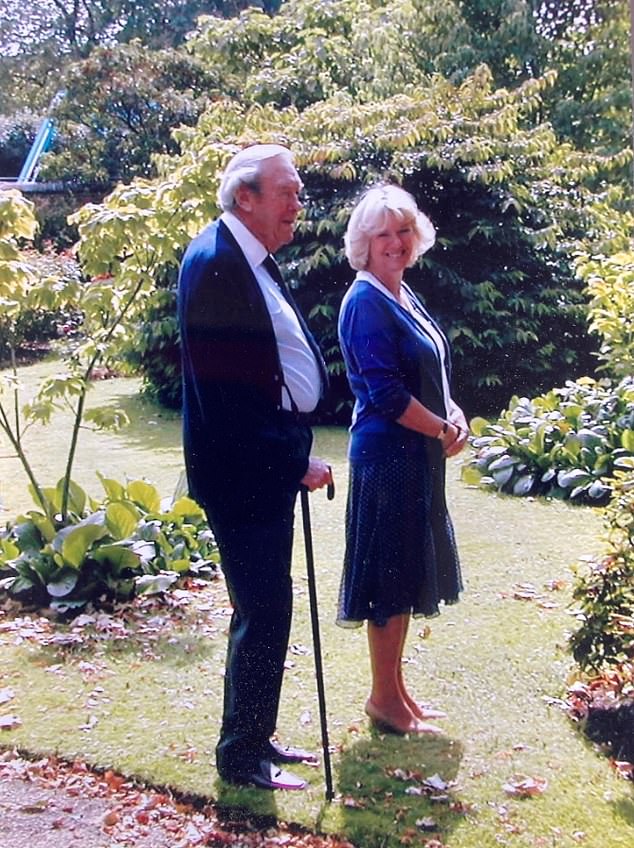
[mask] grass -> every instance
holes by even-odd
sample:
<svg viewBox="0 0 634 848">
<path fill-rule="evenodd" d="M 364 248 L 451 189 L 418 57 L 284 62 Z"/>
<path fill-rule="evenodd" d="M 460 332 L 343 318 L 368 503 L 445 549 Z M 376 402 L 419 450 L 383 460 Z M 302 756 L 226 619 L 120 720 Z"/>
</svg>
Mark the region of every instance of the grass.
<svg viewBox="0 0 634 848">
<path fill-rule="evenodd" d="M 588 509 L 494 496 L 466 488 L 459 481 L 459 462 L 450 463 L 448 490 L 468 587 L 462 601 L 432 621 L 413 621 L 407 646 L 405 672 L 413 692 L 448 711 L 441 737 L 413 739 L 377 735 L 363 716 L 369 673 L 364 630 L 342 631 L 333 624 L 342 553 L 346 474 L 346 435 L 343 429 L 318 429 L 315 450 L 333 464 L 338 490 L 334 502 L 315 492 L 311 502 L 330 731 L 337 802 L 325 805 L 321 771 L 299 768 L 311 781 L 307 793 L 272 794 L 223 786 L 214 774 L 213 755 L 220 713 L 228 603 L 221 580 L 194 596 L 175 598 L 171 607 L 130 610 L 124 638 L 115 638 L 109 618 L 83 628 L 84 645 L 43 644 L 16 630 L 0 630 L 0 687 L 11 687 L 16 697 L 2 711 L 19 715 L 23 725 L 2 735 L 0 742 L 36 753 L 53 752 L 216 800 L 218 804 L 342 834 L 364 848 L 422 845 L 434 837 L 449 848 L 486 848 L 503 845 L 566 848 L 630 848 L 634 837 L 633 787 L 612 773 L 608 761 L 583 739 L 556 704 L 573 668 L 566 650 L 566 633 L 571 624 L 568 566 L 599 546 L 600 515 Z M 146 477 L 169 495 L 181 471 L 180 420 L 139 400 L 137 380 L 113 380 L 94 385 L 94 403 L 121 403 L 134 420 L 130 428 L 117 435 L 83 433 L 75 478 L 95 496 L 100 495 L 95 469 L 115 479 Z M 319 731 L 301 529 L 298 521 L 294 563 L 296 608 L 279 724 L 282 740 L 319 749 Z M 36 467 L 47 485 L 62 474 L 67 425 L 61 414 L 48 428 L 31 433 Z M 4 447 L 0 452 L 0 496 L 7 518 L 31 506 L 18 468 Z M 502 787 L 516 772 L 548 780 L 542 796 L 523 800 L 509 798 Z M 452 784 L 441 802 L 420 794 L 420 780 L 437 774 Z M 546 603 L 514 598 L 514 586 L 529 581 Z M 27 384 L 55 366 L 43 363 L 23 370 Z M 416 823 L 433 818 L 437 830 L 422 832 Z M 48 635 L 53 638 L 70 630 L 57 624 Z M 551 580 L 567 583 L 558 592 L 546 588 Z"/>
</svg>

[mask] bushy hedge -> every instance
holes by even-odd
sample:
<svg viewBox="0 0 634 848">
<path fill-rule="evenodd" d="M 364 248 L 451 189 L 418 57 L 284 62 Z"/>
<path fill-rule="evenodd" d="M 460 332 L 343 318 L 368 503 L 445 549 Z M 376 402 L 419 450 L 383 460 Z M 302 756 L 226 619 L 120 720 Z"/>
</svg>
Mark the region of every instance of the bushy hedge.
<svg viewBox="0 0 634 848">
<path fill-rule="evenodd" d="M 490 423 L 482 419 L 472 420 L 474 456 L 463 468 L 463 481 L 519 496 L 544 495 L 579 503 L 603 504 L 609 499 L 614 470 L 630 460 L 634 452 L 634 378 L 628 377 L 614 385 L 610 382 L 583 378 L 534 398 L 513 397 L 508 407 L 496 422 Z"/>
<path fill-rule="evenodd" d="M 576 618 L 580 627 L 570 636 L 570 645 L 576 661 L 585 669 L 599 670 L 606 666 L 615 666 L 634 661 L 634 457 L 622 462 L 625 468 L 616 471 L 610 485 L 613 495 L 605 511 L 605 533 L 607 547 L 603 555 L 579 564 L 576 568 L 573 597 L 577 604 Z"/>
<path fill-rule="evenodd" d="M 160 592 L 169 589 L 182 575 L 213 576 L 218 561 L 215 543 L 202 509 L 186 495 L 163 504 L 155 487 L 140 479 L 124 484 L 100 476 L 106 498 L 97 504 L 74 482 L 71 487 L 71 503 L 66 523 L 59 524 L 63 480 L 54 488 L 44 490 L 46 510 L 31 510 L 8 525 L 0 535 L 0 589 L 28 605 L 48 606 L 61 613 L 80 609 L 90 602 L 96 605 L 107 601 L 128 599 L 138 593 Z"/>
</svg>

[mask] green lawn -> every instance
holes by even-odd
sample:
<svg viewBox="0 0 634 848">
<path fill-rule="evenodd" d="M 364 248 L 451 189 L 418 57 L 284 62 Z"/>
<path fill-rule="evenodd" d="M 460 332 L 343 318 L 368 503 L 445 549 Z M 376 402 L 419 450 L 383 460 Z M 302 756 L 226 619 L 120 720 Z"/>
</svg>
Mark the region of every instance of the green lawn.
<svg viewBox="0 0 634 848">
<path fill-rule="evenodd" d="M 169 607 L 134 608 L 125 618 L 126 633 L 117 633 L 109 617 L 76 629 L 86 636 L 83 646 L 61 642 L 69 627 L 52 625 L 47 645 L 17 624 L 0 615 L 0 686 L 13 689 L 16 697 L 0 710 L 20 716 L 22 726 L 2 733 L 0 743 L 34 752 L 56 752 L 177 789 L 317 829 L 344 833 L 361 848 L 421 845 L 434 838 L 449 848 L 513 846 L 628 848 L 634 843 L 633 786 L 612 773 L 608 761 L 580 736 L 553 699 L 561 697 L 573 666 L 565 650 L 567 629 L 574 625 L 569 611 L 570 564 L 599 547 L 600 516 L 591 510 L 489 495 L 460 484 L 458 460 L 450 463 L 449 494 L 467 586 L 463 601 L 433 620 L 413 622 L 407 647 L 405 673 L 415 694 L 448 711 L 443 737 L 414 739 L 376 735 L 363 715 L 369 674 L 364 631 L 343 631 L 333 624 L 343 545 L 343 518 L 346 490 L 345 430 L 319 429 L 315 449 L 334 465 L 338 496 L 330 503 L 320 491 L 311 498 L 330 731 L 337 802 L 325 805 L 321 771 L 299 768 L 311 780 L 308 792 L 272 794 L 221 786 L 213 769 L 213 752 L 218 728 L 228 608 L 221 581 L 198 593 L 177 596 Z M 134 422 L 119 435 L 83 433 L 75 478 L 96 497 L 101 493 L 95 470 L 119 479 L 145 477 L 169 495 L 181 471 L 180 420 L 138 400 L 138 381 L 120 379 L 95 384 L 94 403 L 122 403 Z M 319 735 L 301 528 L 298 521 L 294 564 L 296 609 L 279 725 L 282 740 L 318 749 Z M 61 415 L 49 428 L 31 432 L 36 467 L 47 486 L 62 476 L 67 428 Z M 0 498 L 4 521 L 31 505 L 18 467 L 4 444 L 0 448 Z M 502 786 L 516 773 L 548 780 L 542 796 L 523 800 L 508 797 Z M 438 773 L 449 785 L 445 799 L 431 801 L 419 782 Z M 536 600 L 517 600 L 513 589 L 523 582 L 535 586 Z M 40 363 L 23 371 L 27 383 L 55 366 Z M 421 832 L 415 822 L 434 820 L 438 829 Z M 547 587 L 551 580 L 567 584 L 556 592 Z"/>
</svg>

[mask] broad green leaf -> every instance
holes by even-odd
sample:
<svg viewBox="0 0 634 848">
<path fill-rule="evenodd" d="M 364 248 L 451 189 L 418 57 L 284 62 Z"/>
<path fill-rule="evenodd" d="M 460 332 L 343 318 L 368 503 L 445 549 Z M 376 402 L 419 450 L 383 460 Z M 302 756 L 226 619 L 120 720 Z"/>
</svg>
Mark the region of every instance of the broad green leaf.
<svg viewBox="0 0 634 848">
<path fill-rule="evenodd" d="M 100 512 L 92 515 L 78 524 L 66 527 L 59 531 L 52 542 L 53 548 L 57 555 L 61 555 L 64 565 L 69 565 L 75 568 L 81 568 L 87 553 L 95 541 L 107 535 L 107 531 L 104 514 Z"/>
<path fill-rule="evenodd" d="M 170 559 L 168 563 L 169 567 L 174 571 L 180 574 L 188 572 L 190 569 L 190 559 Z"/>
<path fill-rule="evenodd" d="M 79 578 L 79 573 L 75 568 L 66 568 L 59 569 L 55 577 L 47 582 L 46 587 L 49 594 L 54 598 L 60 598 L 70 594 L 76 586 Z"/>
<path fill-rule="evenodd" d="M 205 520 L 205 514 L 201 507 L 192 499 L 188 497 L 180 497 L 172 506 L 170 513 L 175 515 L 184 517 L 190 520 Z"/>
<path fill-rule="evenodd" d="M 508 455 L 504 455 L 493 461 L 489 466 L 489 471 L 492 473 L 516 465 L 519 461 L 517 457 L 513 457 Z"/>
<path fill-rule="evenodd" d="M 138 594 L 152 594 L 166 591 L 177 581 L 178 577 L 177 573 L 162 572 L 156 575 L 143 575 L 135 579 Z"/>
<path fill-rule="evenodd" d="M 42 487 L 41 492 L 44 498 L 45 502 L 44 506 L 46 510 L 50 515 L 54 515 L 60 512 L 61 508 L 61 503 L 56 489 L 51 487 Z M 38 507 L 42 506 L 36 494 L 34 487 L 29 483 L 29 491 L 34 502 Z"/>
<path fill-rule="evenodd" d="M 621 443 L 624 448 L 630 452 L 634 454 L 634 430 L 630 429 L 627 429 L 623 431 L 621 438 Z"/>
<path fill-rule="evenodd" d="M 601 499 L 607 496 L 611 492 L 611 488 L 607 484 L 600 480 L 595 480 L 590 486 L 588 490 L 588 494 L 591 498 L 596 499 Z"/>
<path fill-rule="evenodd" d="M 116 480 L 104 477 L 99 471 L 97 475 L 100 480 L 108 498 L 113 501 L 117 500 L 121 500 L 125 498 L 125 489 L 123 485 Z"/>
<path fill-rule="evenodd" d="M 138 521 L 138 515 L 133 505 L 120 502 L 109 503 L 106 509 L 105 514 L 107 526 L 111 536 L 116 540 L 121 540 L 127 538 L 135 531 Z"/>
<path fill-rule="evenodd" d="M 496 471 L 492 472 L 492 476 L 496 484 L 499 488 L 503 487 L 511 478 L 514 472 L 514 465 L 509 465 Z"/>
<path fill-rule="evenodd" d="M 557 476 L 558 485 L 563 488 L 567 488 L 583 486 L 591 482 L 593 478 L 588 472 L 581 469 L 571 469 L 569 470 L 560 471 Z"/>
<path fill-rule="evenodd" d="M 489 421 L 481 417 L 473 417 L 469 423 L 470 429 L 473 434 L 478 437 L 483 435 L 485 431 L 490 425 Z"/>
<path fill-rule="evenodd" d="M 10 539 L 0 539 L 0 562 L 3 563 L 9 560 L 15 559 L 20 553 L 20 549 Z"/>
<path fill-rule="evenodd" d="M 526 496 L 531 492 L 534 482 L 534 476 L 529 474 L 530 475 L 524 475 L 520 477 L 514 482 L 512 491 L 515 496 Z"/>
<path fill-rule="evenodd" d="M 146 511 L 154 513 L 160 511 L 160 496 L 156 488 L 147 482 L 141 480 L 137 480 L 128 484 L 127 489 L 129 498 Z"/>
<path fill-rule="evenodd" d="M 113 572 L 116 576 L 125 568 L 137 569 L 140 564 L 140 557 L 129 548 L 122 545 L 111 544 L 101 546 L 91 553 L 91 557 L 101 563 L 110 563 Z"/>
<path fill-rule="evenodd" d="M 83 514 L 86 504 L 87 497 L 85 491 L 74 481 L 70 480 L 68 488 L 68 506 L 69 510 L 79 516 Z M 58 481 L 56 488 L 57 494 L 57 499 L 60 505 L 60 510 L 63 497 L 64 481 L 64 477 Z"/>
<path fill-rule="evenodd" d="M 28 516 L 36 527 L 45 541 L 49 543 L 52 542 L 56 535 L 55 527 L 48 517 L 39 512 L 29 511 Z"/>
</svg>

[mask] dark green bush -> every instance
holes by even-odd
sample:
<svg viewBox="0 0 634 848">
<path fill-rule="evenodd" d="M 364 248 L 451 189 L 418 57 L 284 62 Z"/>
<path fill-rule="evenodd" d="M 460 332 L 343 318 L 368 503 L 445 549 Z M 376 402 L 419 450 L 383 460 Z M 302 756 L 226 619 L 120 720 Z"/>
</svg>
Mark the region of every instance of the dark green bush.
<svg viewBox="0 0 634 848">
<path fill-rule="evenodd" d="M 17 178 L 23 166 L 37 132 L 41 117 L 29 111 L 23 111 L 11 116 L 0 115 L 0 178 Z"/>
<path fill-rule="evenodd" d="M 622 469 L 616 471 L 610 485 L 613 494 L 605 512 L 605 522 L 607 549 L 604 555 L 579 564 L 576 569 L 573 597 L 577 604 L 576 618 L 580 627 L 570 636 L 570 645 L 575 659 L 582 668 L 598 670 L 607 665 L 615 666 L 634 661 L 634 457 L 621 460 Z"/>
<path fill-rule="evenodd" d="M 66 524 L 59 524 L 63 480 L 54 488 L 44 490 L 47 511 L 33 510 L 7 526 L 0 536 L 0 589 L 29 605 L 49 606 L 59 612 L 79 609 L 90 602 L 96 605 L 105 601 L 126 600 L 135 594 L 166 591 L 183 575 L 213 576 L 216 570 L 216 546 L 202 510 L 194 501 L 184 496 L 164 505 L 153 486 L 141 479 L 124 484 L 100 476 L 106 495 L 102 503 L 94 503 L 74 482 L 71 487 L 71 505 Z"/>
<path fill-rule="evenodd" d="M 468 483 L 477 484 L 514 495 L 544 495 L 580 503 L 604 504 L 611 495 L 610 481 L 617 466 L 634 454 L 634 378 L 629 377 L 616 384 L 583 378 L 533 399 L 513 397 L 508 408 L 494 424 L 478 418 L 472 421 L 474 456 L 463 468 L 463 479 Z"/>
<path fill-rule="evenodd" d="M 176 272 L 171 268 L 163 280 L 156 283 L 157 287 L 150 297 L 148 306 L 144 313 L 144 321 L 138 328 L 133 340 L 126 350 L 125 355 L 126 360 L 136 372 L 142 375 L 144 393 L 153 400 L 170 409 L 181 409 L 182 399 L 180 350 L 176 309 Z"/>
</svg>

